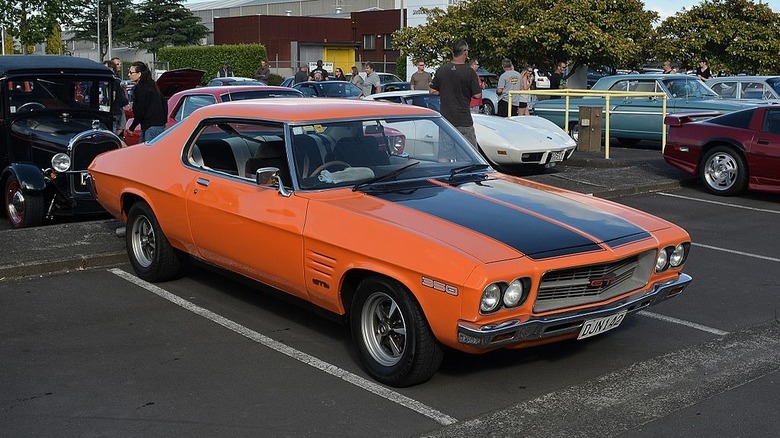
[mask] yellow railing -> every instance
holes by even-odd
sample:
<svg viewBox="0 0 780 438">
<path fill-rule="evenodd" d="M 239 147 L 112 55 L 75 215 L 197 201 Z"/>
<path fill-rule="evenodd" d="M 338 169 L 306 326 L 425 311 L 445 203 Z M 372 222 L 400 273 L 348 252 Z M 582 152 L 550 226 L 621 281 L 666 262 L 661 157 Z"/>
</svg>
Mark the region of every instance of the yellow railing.
<svg viewBox="0 0 780 438">
<path fill-rule="evenodd" d="M 658 97 L 662 98 L 662 116 L 661 121 L 662 143 L 662 152 L 665 148 L 666 144 L 666 130 L 664 126 L 664 120 L 667 113 L 667 93 L 659 92 L 614 91 L 591 90 L 563 89 L 561 90 L 531 90 L 509 91 L 509 108 L 511 108 L 513 94 L 541 95 L 554 96 L 561 96 L 565 98 L 564 129 L 568 134 L 569 130 L 569 119 L 570 97 L 604 97 L 605 119 L 605 158 L 609 160 L 610 142 L 610 101 L 611 97 L 620 97 L 624 98 L 633 97 Z M 597 104 L 593 106 L 601 106 Z"/>
</svg>

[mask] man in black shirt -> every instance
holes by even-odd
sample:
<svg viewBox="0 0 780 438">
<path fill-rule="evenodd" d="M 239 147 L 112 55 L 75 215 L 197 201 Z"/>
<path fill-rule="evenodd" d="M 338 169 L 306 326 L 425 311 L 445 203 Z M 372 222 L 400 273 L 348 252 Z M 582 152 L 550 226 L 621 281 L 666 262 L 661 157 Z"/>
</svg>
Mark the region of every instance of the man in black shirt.
<svg viewBox="0 0 780 438">
<path fill-rule="evenodd" d="M 466 62 L 468 55 L 468 44 L 461 39 L 452 45 L 452 61 L 438 68 L 430 86 L 430 93 L 440 95 L 440 111 L 443 117 L 447 120 L 457 129 L 476 147 L 477 143 L 470 110 L 470 103 L 472 98 L 481 100 L 482 92 L 477 74 Z"/>
<path fill-rule="evenodd" d="M 563 73 L 566 67 L 566 62 L 558 62 L 554 71 L 550 76 L 550 90 L 556 90 L 566 88 L 561 86 L 562 79 L 563 77 Z M 551 96 L 551 99 L 559 98 L 562 96 Z"/>
</svg>

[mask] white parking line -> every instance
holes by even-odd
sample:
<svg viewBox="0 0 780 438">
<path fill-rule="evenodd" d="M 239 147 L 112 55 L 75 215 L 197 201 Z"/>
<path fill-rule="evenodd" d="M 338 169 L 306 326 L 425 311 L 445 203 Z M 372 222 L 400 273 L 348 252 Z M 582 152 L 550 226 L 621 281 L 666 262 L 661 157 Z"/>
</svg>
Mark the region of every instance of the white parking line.
<svg viewBox="0 0 780 438">
<path fill-rule="evenodd" d="M 670 193 L 662 192 L 658 192 L 659 195 L 693 201 L 718 205 L 729 207 L 774 214 L 780 214 L 780 211 L 776 210 L 765 209 L 745 206 L 720 201 L 716 201 L 703 199 L 692 197 L 684 196 Z"/>
<path fill-rule="evenodd" d="M 636 314 L 647 317 L 685 326 L 720 336 L 724 336 L 729 334 L 729 332 L 713 328 L 699 324 L 688 321 L 666 316 L 659 314 L 651 312 L 645 311 L 640 311 Z"/>
<path fill-rule="evenodd" d="M 776 262 L 780 262 L 780 258 L 771 257 L 734 250 L 712 246 L 704 244 L 694 242 L 690 244 L 693 246 L 705 248 L 713 250 L 720 251 L 743 256 Z"/>
<path fill-rule="evenodd" d="M 343 380 L 356 386 L 427 417 L 442 425 L 449 425 L 457 422 L 457 420 L 429 406 L 333 365 L 281 343 L 179 297 L 120 269 L 112 268 L 110 272 L 171 302 L 187 310 L 205 318 L 262 345 Z"/>
</svg>

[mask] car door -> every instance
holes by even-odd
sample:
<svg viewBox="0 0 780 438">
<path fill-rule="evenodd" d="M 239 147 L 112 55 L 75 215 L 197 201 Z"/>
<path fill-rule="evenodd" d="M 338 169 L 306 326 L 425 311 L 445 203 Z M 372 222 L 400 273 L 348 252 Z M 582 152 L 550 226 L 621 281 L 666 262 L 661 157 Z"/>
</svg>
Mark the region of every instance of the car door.
<svg viewBox="0 0 780 438">
<path fill-rule="evenodd" d="M 651 139 L 660 138 L 663 126 L 662 121 L 662 98 L 646 96 L 637 97 L 619 96 L 612 96 L 610 104 L 611 111 L 610 118 L 610 135 L 617 137 Z M 627 79 L 616 82 L 609 90 L 613 91 L 654 92 L 661 91 L 655 79 Z"/>
<path fill-rule="evenodd" d="M 767 107 L 761 125 L 761 130 L 754 138 L 754 143 L 751 148 L 752 153 L 750 154 L 749 161 L 750 174 L 759 184 L 772 185 L 780 188 L 780 108 Z"/>
<path fill-rule="evenodd" d="M 246 165 L 251 156 L 258 155 L 258 144 L 248 139 L 270 137 L 284 132 L 282 125 L 270 123 L 255 124 L 221 121 L 217 124 L 203 127 L 185 154 L 185 160 L 194 171 L 186 191 L 186 215 L 198 254 L 204 260 L 307 299 L 303 278 L 303 244 L 302 233 L 308 201 L 296 195 L 284 196 L 274 187 L 257 185 L 252 175 L 239 176 L 234 170 Z M 289 168 L 280 170 L 289 174 Z"/>
</svg>

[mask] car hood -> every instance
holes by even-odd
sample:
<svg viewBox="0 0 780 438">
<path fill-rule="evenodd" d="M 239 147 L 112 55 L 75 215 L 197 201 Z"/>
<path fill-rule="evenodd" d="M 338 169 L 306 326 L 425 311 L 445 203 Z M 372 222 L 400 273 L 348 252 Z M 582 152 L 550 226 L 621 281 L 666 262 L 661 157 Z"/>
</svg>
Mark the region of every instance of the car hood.
<svg viewBox="0 0 780 438">
<path fill-rule="evenodd" d="M 49 145 L 65 149 L 73 137 L 78 134 L 93 129 L 93 122 L 98 119 L 94 114 L 86 114 L 70 113 L 68 114 L 56 114 L 34 115 L 16 120 L 12 123 L 11 128 L 13 135 L 39 145 Z M 111 129 L 105 122 L 111 118 L 110 113 L 105 113 L 106 115 L 99 123 L 98 129 Z"/>
<path fill-rule="evenodd" d="M 340 192 L 343 196 L 322 198 L 311 204 L 309 212 L 318 217 L 327 217 L 339 223 L 352 223 L 348 230 L 337 231 L 333 224 L 312 223 L 309 236 L 319 239 L 333 238 L 334 233 L 344 232 L 347 239 L 367 241 L 406 242 L 409 235 L 429 241 L 439 241 L 439 247 L 454 248 L 485 263 L 525 257 L 541 259 L 607 251 L 639 241 L 648 240 L 655 243 L 650 232 L 670 227 L 668 222 L 627 207 L 596 198 L 570 192 L 499 174 L 497 178 L 466 183 L 455 186 L 428 181 L 396 191 L 371 191 L 364 194 L 346 189 Z M 320 192 L 312 197 L 325 196 L 326 192 Z"/>
<path fill-rule="evenodd" d="M 501 137 L 509 144 L 515 145 L 520 149 L 524 149 L 523 145 L 534 149 L 541 143 L 547 143 L 564 148 L 576 146 L 576 142 L 559 127 L 549 120 L 538 116 L 520 116 L 509 118 L 478 114 L 472 114 L 478 140 L 485 137 L 488 130 Z"/>
<path fill-rule="evenodd" d="M 193 88 L 195 88 L 201 81 L 206 72 L 202 70 L 187 68 L 171 70 L 162 73 L 156 82 L 163 96 L 167 99 L 177 92 Z"/>
</svg>

